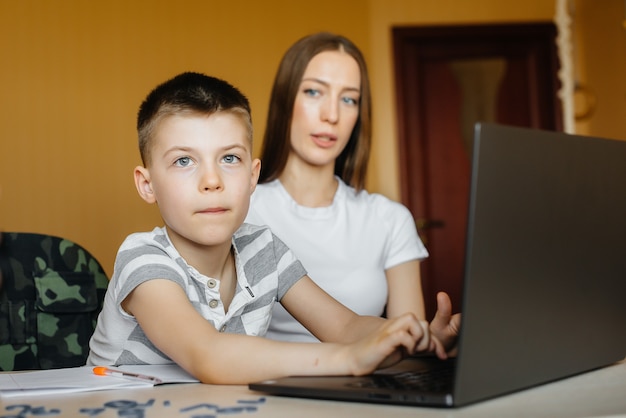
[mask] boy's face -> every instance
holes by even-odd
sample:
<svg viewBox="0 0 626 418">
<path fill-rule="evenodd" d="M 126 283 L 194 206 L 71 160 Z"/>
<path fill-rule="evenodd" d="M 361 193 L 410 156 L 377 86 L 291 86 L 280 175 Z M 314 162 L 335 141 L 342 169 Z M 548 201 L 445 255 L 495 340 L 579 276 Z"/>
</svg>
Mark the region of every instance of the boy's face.
<svg viewBox="0 0 626 418">
<path fill-rule="evenodd" d="M 197 114 L 167 116 L 159 122 L 154 134 L 149 168 L 137 167 L 135 171 L 135 181 L 139 194 L 148 203 L 157 203 L 171 239 L 180 252 L 186 247 L 213 246 L 230 243 L 233 234 L 243 222 L 249 209 L 250 196 L 256 187 L 260 168 L 260 160 L 251 158 L 251 146 L 246 125 L 239 115 L 228 112 L 218 112 L 209 116 Z"/>
</svg>

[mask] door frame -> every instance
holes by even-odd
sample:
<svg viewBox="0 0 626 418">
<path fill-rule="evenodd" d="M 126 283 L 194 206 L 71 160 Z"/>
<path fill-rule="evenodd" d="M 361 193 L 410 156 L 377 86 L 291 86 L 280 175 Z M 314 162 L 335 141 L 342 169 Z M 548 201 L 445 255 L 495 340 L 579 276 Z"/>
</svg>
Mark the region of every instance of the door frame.
<svg viewBox="0 0 626 418">
<path fill-rule="evenodd" d="M 428 203 L 425 198 L 432 187 L 424 158 L 428 144 L 426 124 L 427 103 L 421 87 L 424 83 L 423 68 L 425 62 L 437 60 L 476 59 L 487 57 L 519 55 L 527 62 L 529 91 L 531 107 L 528 127 L 550 130 L 562 130 L 561 104 L 557 94 L 561 84 L 558 77 L 559 63 L 556 41 L 557 29 L 552 21 L 527 23 L 405 27 L 401 26 L 392 28 L 398 141 L 401 201 L 411 212 L 418 223 L 419 236 L 426 237 L 428 233 L 423 224 L 436 224 L 428 212 Z M 427 316 L 434 314 L 436 289 L 430 288 L 428 266 L 422 272 Z M 532 93 L 538 91 L 547 92 L 546 96 L 540 100 Z M 459 302 L 462 283 L 459 277 L 458 295 L 453 302 Z"/>
</svg>

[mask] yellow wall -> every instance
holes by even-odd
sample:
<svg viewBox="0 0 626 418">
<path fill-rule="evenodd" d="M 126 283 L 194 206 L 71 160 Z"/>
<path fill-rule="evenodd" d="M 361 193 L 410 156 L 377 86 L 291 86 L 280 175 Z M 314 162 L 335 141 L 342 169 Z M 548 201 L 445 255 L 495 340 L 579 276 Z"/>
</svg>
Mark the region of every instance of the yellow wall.
<svg viewBox="0 0 626 418">
<path fill-rule="evenodd" d="M 575 0 L 573 9 L 573 24 L 576 35 L 574 40 L 577 80 L 584 88 L 580 94 L 576 94 L 578 112 L 584 113 L 593 101 L 584 95 L 589 94 L 595 97 L 595 106 L 589 118 L 578 121 L 577 128 L 578 133 L 611 138 L 626 139 L 626 2 L 622 0 L 603 0 L 599 2 L 592 0 Z"/>
<path fill-rule="evenodd" d="M 153 86 L 182 71 L 194 70 L 225 78 L 243 90 L 251 100 L 256 132 L 255 150 L 258 154 L 272 79 L 281 54 L 296 39 L 314 31 L 331 30 L 348 36 L 362 48 L 370 65 L 374 97 L 375 143 L 368 188 L 398 199 L 398 185 L 390 31 L 391 25 L 552 20 L 554 13 L 553 0 L 527 0 L 521 3 L 496 0 L 318 0 L 313 4 L 282 0 L 247 1 L 187 0 L 91 0 L 35 0 L 20 2 L 0 0 L 0 230 L 50 233 L 67 237 L 85 246 L 101 260 L 107 273 L 111 274 L 115 252 L 125 236 L 134 231 L 147 230 L 161 223 L 156 207 L 150 207 L 137 197 L 132 181 L 132 169 L 139 163 L 134 126 L 137 106 Z M 614 102 L 624 103 L 623 78 L 620 92 L 611 91 L 609 78 L 596 93 L 612 95 Z M 599 106 L 595 117 L 603 127 L 617 126 L 613 113 L 605 117 Z M 606 59 L 599 50 L 594 52 L 594 59 Z M 597 70 L 590 68 L 585 74 L 597 76 Z M 611 132 L 626 135 L 616 127 Z M 617 4 L 622 0 L 602 0 Z M 622 59 L 620 72 L 626 73 Z M 590 123 L 591 134 L 597 126 Z"/>
<path fill-rule="evenodd" d="M 132 180 L 132 170 L 139 162 L 134 125 L 138 106 L 150 89 L 181 71 L 194 70 L 225 78 L 245 92 L 250 97 L 258 139 L 262 131 L 273 75 L 282 54 L 293 41 L 307 33 L 323 29 L 340 30 L 367 48 L 367 8 L 361 7 L 362 1 L 319 0 L 312 11 L 302 11 L 299 3 L 288 0 L 256 1 L 181 0 L 175 1 L 131 0 L 32 0 L 21 2 L 0 0 L 0 190 L 0 230 L 50 233 L 70 238 L 83 245 L 101 260 L 107 273 L 111 274 L 115 252 L 125 236 L 134 231 L 148 230 L 161 223 L 156 207 L 147 206 L 137 195 Z M 354 20 L 361 24 L 345 24 Z"/>
</svg>

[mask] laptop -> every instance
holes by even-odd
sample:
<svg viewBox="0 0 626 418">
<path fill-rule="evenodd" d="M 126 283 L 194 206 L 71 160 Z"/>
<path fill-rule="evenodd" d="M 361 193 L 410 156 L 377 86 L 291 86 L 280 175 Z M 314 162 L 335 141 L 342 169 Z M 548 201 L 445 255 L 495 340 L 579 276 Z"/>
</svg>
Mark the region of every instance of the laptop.
<svg viewBox="0 0 626 418">
<path fill-rule="evenodd" d="M 424 406 L 457 407 L 499 396 L 603 367 L 624 359 L 626 355 L 626 334 L 623 329 L 626 312 L 626 141 L 604 139 L 477 122 L 474 137 L 461 326 L 457 358 L 445 362 L 432 357 L 414 357 L 365 377 L 291 377 L 252 383 L 248 388 L 268 394 L 322 399 Z M 437 374 L 432 388 L 427 381 L 433 368 Z"/>
</svg>

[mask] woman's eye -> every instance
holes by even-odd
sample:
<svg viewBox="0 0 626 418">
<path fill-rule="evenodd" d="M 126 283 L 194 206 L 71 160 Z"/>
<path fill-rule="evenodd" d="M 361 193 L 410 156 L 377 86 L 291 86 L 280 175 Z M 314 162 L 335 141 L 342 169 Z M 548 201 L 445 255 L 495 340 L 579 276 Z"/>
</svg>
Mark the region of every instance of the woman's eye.
<svg viewBox="0 0 626 418">
<path fill-rule="evenodd" d="M 234 155 L 225 155 L 222 160 L 226 163 L 229 164 L 233 164 L 238 162 L 241 160 L 238 156 Z"/>
<path fill-rule="evenodd" d="M 359 101 L 360 100 L 350 97 L 345 97 L 341 100 L 345 101 L 343 102 L 350 105 L 358 105 Z"/>
<path fill-rule="evenodd" d="M 191 159 L 188 157 L 180 157 L 182 158 L 178 158 L 175 162 L 175 165 L 183 167 L 186 167 L 190 165 L 191 163 Z"/>
<path fill-rule="evenodd" d="M 320 93 L 320 91 L 316 89 L 308 88 L 306 89 L 304 89 L 304 93 L 309 96 L 318 96 Z"/>
</svg>

